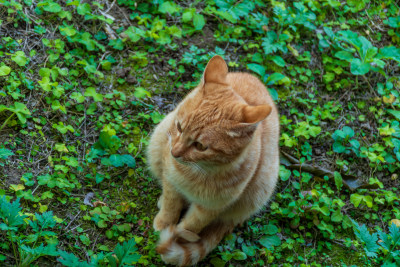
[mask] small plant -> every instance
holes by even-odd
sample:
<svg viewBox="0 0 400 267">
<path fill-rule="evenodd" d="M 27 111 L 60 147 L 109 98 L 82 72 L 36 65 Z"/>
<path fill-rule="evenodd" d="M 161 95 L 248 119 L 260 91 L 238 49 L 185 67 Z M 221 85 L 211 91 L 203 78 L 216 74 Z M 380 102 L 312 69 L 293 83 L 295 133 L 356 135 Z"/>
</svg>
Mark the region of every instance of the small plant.
<svg viewBox="0 0 400 267">
<path fill-rule="evenodd" d="M 363 249 L 367 258 L 373 258 L 383 266 L 389 267 L 390 266 L 399 266 L 400 262 L 400 227 L 393 222 L 389 228 L 389 233 L 384 232 L 380 230 L 376 233 L 371 234 L 368 230 L 365 224 L 360 225 L 355 221 L 353 219 L 354 228 L 354 232 L 357 238 L 361 241 L 363 245 Z M 379 258 L 378 255 L 381 250 L 383 255 Z"/>
<path fill-rule="evenodd" d="M 352 151 L 358 156 L 359 156 L 359 152 L 360 144 L 357 139 L 353 139 L 354 135 L 354 130 L 348 126 L 344 126 L 342 130 L 336 130 L 332 136 L 332 137 L 335 141 L 333 145 L 333 151 L 337 153 L 343 153 L 348 154 Z"/>
</svg>

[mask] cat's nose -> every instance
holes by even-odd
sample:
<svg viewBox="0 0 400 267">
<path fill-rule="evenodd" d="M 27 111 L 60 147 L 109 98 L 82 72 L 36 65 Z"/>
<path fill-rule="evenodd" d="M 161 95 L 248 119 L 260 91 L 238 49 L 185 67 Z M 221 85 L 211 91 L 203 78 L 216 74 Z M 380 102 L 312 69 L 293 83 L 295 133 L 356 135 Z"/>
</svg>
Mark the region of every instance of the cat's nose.
<svg viewBox="0 0 400 267">
<path fill-rule="evenodd" d="M 181 146 L 177 144 L 176 145 L 175 144 L 171 150 L 171 154 L 174 158 L 178 158 L 182 157 L 182 156 L 184 153 L 184 147 Z"/>
<path fill-rule="evenodd" d="M 179 152 L 181 151 L 174 149 L 176 150 L 172 149 L 171 151 L 171 155 L 175 158 L 180 158 L 182 155 L 183 154 Z"/>
</svg>

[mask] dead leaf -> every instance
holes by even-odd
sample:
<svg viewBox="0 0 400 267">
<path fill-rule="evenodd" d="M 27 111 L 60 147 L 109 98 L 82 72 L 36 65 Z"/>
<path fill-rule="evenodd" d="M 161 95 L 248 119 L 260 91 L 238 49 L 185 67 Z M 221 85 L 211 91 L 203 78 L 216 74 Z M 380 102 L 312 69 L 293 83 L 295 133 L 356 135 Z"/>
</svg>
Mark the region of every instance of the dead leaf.
<svg viewBox="0 0 400 267">
<path fill-rule="evenodd" d="M 101 201 L 95 201 L 93 204 L 94 207 L 101 206 L 107 206 L 107 204 Z"/>
<path fill-rule="evenodd" d="M 400 227 L 400 220 L 398 219 L 393 219 L 392 218 L 391 223 L 393 223 L 398 227 Z"/>
</svg>

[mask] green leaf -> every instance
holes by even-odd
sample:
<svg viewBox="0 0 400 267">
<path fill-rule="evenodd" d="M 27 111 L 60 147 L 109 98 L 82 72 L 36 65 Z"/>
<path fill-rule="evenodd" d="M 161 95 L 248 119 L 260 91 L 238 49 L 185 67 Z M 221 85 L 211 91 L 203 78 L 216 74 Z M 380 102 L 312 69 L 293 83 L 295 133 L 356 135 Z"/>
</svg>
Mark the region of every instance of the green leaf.
<svg viewBox="0 0 400 267">
<path fill-rule="evenodd" d="M 368 257 L 377 257 L 377 253 L 376 253 L 379 249 L 379 247 L 377 243 L 378 239 L 377 233 L 370 234 L 367 228 L 364 223 L 361 227 L 353 219 L 353 223 L 355 227 L 355 234 L 359 240 L 360 240 L 365 243 L 365 245 L 364 249 Z"/>
<path fill-rule="evenodd" d="M 79 103 L 83 103 L 85 99 L 85 98 L 81 93 L 77 92 L 73 92 L 70 97 L 75 100 Z"/>
<path fill-rule="evenodd" d="M 5 230 L 11 230 L 16 231 L 19 227 L 19 226 L 24 224 L 24 218 L 28 217 L 25 215 L 20 215 L 21 209 L 19 199 L 11 203 L 7 201 L 5 196 L 0 196 L 0 218 L 2 218 L 2 223 L 0 223 L 0 229 Z"/>
<path fill-rule="evenodd" d="M 398 120 L 400 120 L 400 111 L 391 109 L 387 110 L 388 113 L 392 115 Z"/>
<path fill-rule="evenodd" d="M 118 244 L 115 248 L 113 252 L 108 255 L 107 254 L 107 258 L 111 264 L 111 266 L 124 266 L 128 264 L 131 265 L 138 262 L 141 256 L 137 253 L 137 249 L 135 239 L 133 238 L 127 242 L 125 242 L 121 245 L 122 244 Z"/>
<path fill-rule="evenodd" d="M 335 171 L 334 174 L 334 178 L 335 184 L 338 190 L 340 191 L 343 185 L 343 180 L 341 174 L 339 172 Z"/>
<path fill-rule="evenodd" d="M 78 257 L 71 253 L 67 253 L 67 252 L 62 250 L 58 250 L 59 256 L 60 256 L 57 260 L 62 264 L 65 266 L 78 267 L 90 267 L 94 265 L 90 264 L 89 264 L 85 261 L 80 261 L 80 259 Z"/>
<path fill-rule="evenodd" d="M 79 15 L 83 15 L 90 14 L 92 12 L 91 9 L 90 5 L 87 3 L 80 3 L 77 8 L 77 12 Z"/>
<path fill-rule="evenodd" d="M 215 257 L 211 259 L 210 262 L 214 267 L 224 267 L 226 263 L 225 261 L 217 257 Z"/>
<path fill-rule="evenodd" d="M 256 249 L 252 246 L 247 246 L 243 244 L 242 246 L 242 250 L 246 255 L 252 257 L 253 255 L 254 257 L 256 253 Z"/>
<path fill-rule="evenodd" d="M 121 161 L 129 167 L 134 168 L 136 166 L 136 162 L 134 158 L 133 156 L 132 158 L 132 156 L 128 154 L 123 154 L 125 155 L 121 155 Z"/>
<path fill-rule="evenodd" d="M 98 227 L 101 228 L 106 228 L 107 227 L 107 223 L 103 220 L 100 220 L 98 223 Z"/>
<path fill-rule="evenodd" d="M 286 166 L 280 165 L 279 174 L 279 176 L 282 181 L 287 181 L 290 177 L 291 173 L 292 172 L 284 167 Z"/>
<path fill-rule="evenodd" d="M 263 231 L 265 234 L 272 235 L 276 235 L 274 234 L 278 233 L 278 229 L 275 225 L 269 224 L 265 227 L 265 230 Z"/>
<path fill-rule="evenodd" d="M 183 13 L 182 17 L 182 21 L 185 23 L 186 23 L 190 21 L 192 21 L 194 13 L 195 12 L 193 12 L 190 10 L 185 10 Z"/>
<path fill-rule="evenodd" d="M 0 66 L 0 76 L 4 76 L 8 75 L 11 71 L 11 68 L 7 66 L 3 65 L 4 66 Z"/>
<path fill-rule="evenodd" d="M 341 142 L 334 142 L 332 148 L 334 152 L 339 153 L 344 153 L 346 151 L 346 147 L 341 144 Z"/>
<path fill-rule="evenodd" d="M 2 148 L 0 148 L 0 159 L 6 159 L 10 156 L 14 155 L 14 154 L 11 150 Z"/>
<path fill-rule="evenodd" d="M 271 60 L 277 65 L 281 67 L 284 67 L 286 64 L 283 58 L 277 55 L 276 55 L 272 57 L 271 56 Z"/>
<path fill-rule="evenodd" d="M 370 64 L 369 63 L 365 63 L 361 62 L 361 60 L 357 58 L 355 58 L 351 60 L 351 73 L 357 75 L 364 75 L 369 72 L 370 68 Z"/>
<path fill-rule="evenodd" d="M 350 62 L 354 57 L 350 52 L 344 51 L 340 51 L 336 53 L 335 52 L 335 57 L 340 58 L 338 59 L 344 60 Z"/>
<path fill-rule="evenodd" d="M 193 20 L 193 24 L 196 30 L 200 30 L 204 27 L 205 23 L 205 20 L 203 15 L 196 13 L 195 15 L 194 13 Z"/>
<path fill-rule="evenodd" d="M 125 34 L 131 41 L 135 43 L 136 42 L 140 40 L 140 39 L 145 37 L 146 32 L 142 30 L 139 28 L 132 26 L 130 26 L 127 30 L 122 33 L 123 34 Z"/>
<path fill-rule="evenodd" d="M 275 246 L 279 246 L 281 243 L 281 241 L 279 237 L 275 235 L 271 236 L 269 235 L 265 235 L 267 236 L 263 236 L 258 242 L 266 248 L 270 250 Z"/>
<path fill-rule="evenodd" d="M 20 66 L 24 66 L 28 62 L 28 58 L 26 57 L 24 52 L 22 51 L 18 51 L 14 53 L 11 57 L 11 59 L 15 62 Z"/>
<path fill-rule="evenodd" d="M 73 36 L 77 33 L 76 29 L 72 26 L 66 25 L 65 27 L 61 26 L 59 26 L 60 33 L 64 36 L 69 36 L 67 37 Z"/>
<path fill-rule="evenodd" d="M 80 235 L 79 238 L 84 245 L 89 246 L 90 244 L 91 243 L 89 238 L 85 235 Z"/>
<path fill-rule="evenodd" d="M 377 57 L 381 59 L 391 59 L 396 61 L 400 63 L 400 49 L 394 46 L 386 46 L 388 47 L 384 47 L 379 50 L 379 53 Z"/>
<path fill-rule="evenodd" d="M 258 64 L 252 63 L 248 64 L 247 63 L 247 68 L 255 72 L 256 73 L 262 78 L 264 77 L 266 70 L 264 66 Z"/>
<path fill-rule="evenodd" d="M 180 11 L 180 6 L 175 3 L 171 1 L 167 1 L 163 3 L 159 6 L 159 7 L 158 11 L 164 14 L 167 13 L 172 14 Z"/>
<path fill-rule="evenodd" d="M 338 209 L 332 213 L 331 218 L 332 221 L 335 222 L 341 222 L 343 219 L 343 214 L 341 212 L 340 208 Z"/>
<path fill-rule="evenodd" d="M 58 4 L 53 2 L 48 2 L 50 3 L 45 3 L 47 4 L 43 6 L 43 10 L 54 13 L 58 13 L 58 12 L 62 11 L 62 7 Z M 40 6 L 40 4 L 37 5 Z"/>
<path fill-rule="evenodd" d="M 274 73 L 268 77 L 266 81 L 267 85 L 272 85 L 279 81 L 280 81 L 286 77 L 286 76 L 282 75 L 284 74 L 278 73 Z"/>
<path fill-rule="evenodd" d="M 139 87 L 135 88 L 134 96 L 139 99 L 143 98 L 147 96 L 147 97 L 151 97 L 151 96 L 150 92 L 149 92 L 142 87 Z"/>
<path fill-rule="evenodd" d="M 344 126 L 342 130 L 346 135 L 346 136 L 351 138 L 352 137 L 354 136 L 354 131 L 351 127 L 347 126 Z"/>
<path fill-rule="evenodd" d="M 103 95 L 101 94 L 96 93 L 96 92 L 95 88 L 91 87 L 88 87 L 85 92 L 84 95 L 85 96 L 92 96 L 95 102 L 103 101 Z"/>
<path fill-rule="evenodd" d="M 350 197 L 350 202 L 357 208 L 360 204 L 363 199 L 363 196 L 362 196 L 358 194 L 352 194 Z"/>
<path fill-rule="evenodd" d="M 247 259 L 247 255 L 243 252 L 238 250 L 234 252 L 233 255 L 233 259 L 238 260 L 245 260 Z"/>
</svg>

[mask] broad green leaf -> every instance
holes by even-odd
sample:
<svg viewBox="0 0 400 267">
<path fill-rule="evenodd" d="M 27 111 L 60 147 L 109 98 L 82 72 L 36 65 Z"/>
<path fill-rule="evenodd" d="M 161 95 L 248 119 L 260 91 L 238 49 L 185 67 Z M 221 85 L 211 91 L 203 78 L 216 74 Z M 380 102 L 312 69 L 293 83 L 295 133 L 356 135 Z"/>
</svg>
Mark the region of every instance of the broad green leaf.
<svg viewBox="0 0 400 267">
<path fill-rule="evenodd" d="M 0 148 L 0 159 L 6 159 L 10 156 L 14 155 L 14 154 L 11 150 L 3 148 Z"/>
<path fill-rule="evenodd" d="M 93 97 L 94 101 L 99 102 L 99 101 L 103 101 L 103 95 L 101 94 L 96 93 L 96 91 L 94 87 L 88 87 L 85 92 L 84 95 L 85 96 L 89 96 Z"/>
<path fill-rule="evenodd" d="M 4 76 L 8 75 L 11 71 L 11 68 L 7 66 L 3 65 L 4 66 L 0 66 L 0 76 Z"/>
<path fill-rule="evenodd" d="M 343 220 L 343 214 L 342 214 L 340 209 L 337 209 L 337 210 L 333 212 L 331 216 L 331 220 L 334 222 L 339 222 Z"/>
<path fill-rule="evenodd" d="M 271 60 L 277 65 L 281 67 L 284 67 L 286 64 L 283 58 L 279 56 L 275 55 L 276 56 L 271 57 Z"/>
<path fill-rule="evenodd" d="M 334 142 L 332 148 L 334 152 L 338 153 L 342 153 L 346 151 L 346 147 L 341 144 L 341 142 Z"/>
<path fill-rule="evenodd" d="M 276 225 L 268 224 L 265 228 L 265 230 L 263 232 L 268 235 L 276 235 L 274 234 L 278 233 L 278 227 L 274 226 Z"/>
<path fill-rule="evenodd" d="M 245 260 L 247 259 L 247 255 L 243 252 L 238 250 L 234 252 L 233 253 L 233 259 L 238 260 Z"/>
<path fill-rule="evenodd" d="M 335 56 L 336 57 L 340 59 L 345 60 L 349 62 L 355 57 L 349 52 L 345 51 L 340 51 L 336 53 Z"/>
<path fill-rule="evenodd" d="M 158 11 L 164 14 L 167 13 L 172 14 L 180 11 L 181 7 L 172 1 L 167 1 L 163 3 L 159 6 L 159 7 Z"/>
<path fill-rule="evenodd" d="M 22 51 L 18 51 L 14 53 L 11 57 L 11 59 L 15 62 L 20 66 L 25 66 L 28 61 L 28 58 L 26 57 L 24 52 Z"/>
<path fill-rule="evenodd" d="M 142 87 L 136 87 L 135 89 L 134 96 L 139 99 L 143 98 L 147 96 L 147 97 L 151 97 L 151 96 L 150 92 L 149 92 Z"/>
<path fill-rule="evenodd" d="M 49 3 L 44 3 L 47 5 L 43 5 L 43 10 L 50 12 L 55 13 L 62 11 L 62 7 L 58 4 L 54 2 L 47 2 Z M 40 6 L 40 4 L 37 5 Z"/>
<path fill-rule="evenodd" d="M 369 72 L 370 68 L 370 64 L 369 63 L 365 63 L 361 62 L 361 60 L 357 58 L 355 58 L 351 60 L 351 73 L 355 75 L 364 75 Z"/>
<path fill-rule="evenodd" d="M 286 166 L 281 165 L 280 164 L 279 176 L 282 181 L 287 181 L 290 177 L 291 173 L 292 172 L 284 167 Z"/>
<path fill-rule="evenodd" d="M 271 249 L 275 246 L 279 246 L 281 243 L 281 242 L 280 238 L 276 235 L 270 236 L 272 235 L 264 235 L 259 241 L 260 244 L 266 248 L 270 250 Z"/>
<path fill-rule="evenodd" d="M 203 15 L 196 13 L 195 15 L 194 13 L 193 19 L 193 23 L 194 27 L 196 30 L 200 30 L 204 27 L 205 23 L 205 20 Z"/>
<path fill-rule="evenodd" d="M 136 42 L 140 40 L 141 38 L 145 37 L 145 31 L 144 31 L 139 28 L 132 26 L 130 26 L 127 30 L 122 33 L 123 34 L 125 34 L 131 41 L 135 43 Z"/>
<path fill-rule="evenodd" d="M 73 92 L 71 95 L 71 98 L 75 100 L 79 103 L 83 103 L 85 99 L 85 98 L 81 93 L 77 92 Z"/>
<path fill-rule="evenodd" d="M 358 194 L 352 194 L 350 197 L 350 202 L 357 208 L 360 204 L 363 199 L 363 196 L 362 196 Z"/>
<path fill-rule="evenodd" d="M 346 135 L 346 136 L 350 137 L 350 138 L 354 136 L 354 131 L 351 127 L 347 126 L 344 126 L 342 130 Z"/>
<path fill-rule="evenodd" d="M 286 77 L 283 74 L 279 73 L 273 73 L 272 75 L 268 76 L 268 78 L 266 80 L 267 85 L 272 85 L 279 81 L 280 81 Z"/>
<path fill-rule="evenodd" d="M 339 172 L 335 171 L 334 174 L 334 178 L 335 184 L 338 190 L 339 191 L 340 191 L 343 185 L 343 180 L 341 174 Z"/>
<path fill-rule="evenodd" d="M 189 10 L 186 10 L 183 12 L 182 19 L 183 22 L 186 23 L 190 21 L 192 21 L 194 12 L 192 12 L 192 11 L 188 9 Z"/>
<path fill-rule="evenodd" d="M 258 64 L 252 63 L 248 64 L 247 63 L 247 68 L 255 72 L 256 73 L 262 78 L 264 77 L 266 70 L 264 66 Z"/>
<path fill-rule="evenodd" d="M 388 113 L 392 115 L 398 120 L 400 120 L 400 111 L 391 109 L 387 110 Z"/>
</svg>

